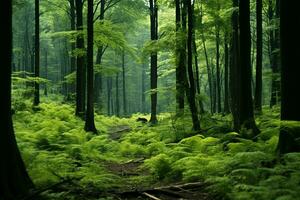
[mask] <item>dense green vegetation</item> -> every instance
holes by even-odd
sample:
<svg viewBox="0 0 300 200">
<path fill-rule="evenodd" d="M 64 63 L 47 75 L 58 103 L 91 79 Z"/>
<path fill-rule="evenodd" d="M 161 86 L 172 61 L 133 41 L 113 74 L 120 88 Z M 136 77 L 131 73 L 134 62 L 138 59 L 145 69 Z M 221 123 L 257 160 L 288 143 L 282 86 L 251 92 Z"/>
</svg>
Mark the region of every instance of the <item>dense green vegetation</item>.
<svg viewBox="0 0 300 200">
<path fill-rule="evenodd" d="M 56 188 L 42 193 L 50 199 L 102 199 L 110 199 L 119 191 L 126 191 L 134 189 L 140 190 L 156 186 L 168 185 L 176 183 L 201 181 L 208 184 L 198 192 L 208 193 L 211 199 L 297 199 L 299 195 L 299 186 L 300 174 L 299 169 L 300 153 L 290 153 L 285 155 L 281 163 L 276 162 L 275 150 L 278 142 L 278 135 L 280 123 L 278 109 L 264 109 L 264 115 L 256 119 L 261 131 L 257 143 L 251 140 L 243 139 L 240 134 L 231 131 L 231 117 L 222 115 L 204 116 L 202 122 L 204 131 L 200 133 L 190 132 L 191 122 L 188 115 L 179 121 L 174 121 L 173 116 L 167 113 L 158 116 L 160 124 L 154 127 L 135 121 L 137 117 L 144 116 L 138 113 L 130 118 L 106 117 L 99 115 L 95 115 L 95 122 L 97 127 L 103 131 L 98 135 L 87 133 L 82 129 L 83 123 L 81 119 L 73 116 L 73 108 L 69 105 L 62 105 L 49 100 L 41 104 L 38 112 L 32 111 L 30 102 L 25 102 L 24 107 L 14 115 L 15 125 L 19 146 L 21 150 L 30 175 L 36 184 L 41 188 L 66 180 L 71 180 L 63 190 Z M 199 195 L 196 199 L 202 199 Z"/>
<path fill-rule="evenodd" d="M 2 27 L 0 34 L 0 84 L 1 98 L 0 143 L 0 200 L 84 200 L 139 199 L 162 200 L 189 199 L 194 200 L 294 200 L 300 198 L 300 112 L 299 77 L 300 16 L 298 12 L 300 1 L 274 0 L 9 0 L 0 2 L 0 23 Z"/>
</svg>

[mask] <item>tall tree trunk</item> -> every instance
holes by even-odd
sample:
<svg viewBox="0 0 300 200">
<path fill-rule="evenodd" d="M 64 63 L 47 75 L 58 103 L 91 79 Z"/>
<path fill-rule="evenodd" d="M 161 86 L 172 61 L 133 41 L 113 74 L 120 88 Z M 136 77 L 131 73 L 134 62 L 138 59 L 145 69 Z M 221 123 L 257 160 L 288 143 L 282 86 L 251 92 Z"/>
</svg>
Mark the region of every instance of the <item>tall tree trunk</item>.
<svg viewBox="0 0 300 200">
<path fill-rule="evenodd" d="M 34 69 L 35 78 L 39 78 L 40 68 L 40 29 L 40 25 L 39 18 L 40 20 L 39 4 L 39 0 L 35 0 L 35 71 Z M 34 83 L 34 100 L 33 104 L 34 106 L 38 106 L 40 102 L 39 85 L 39 84 L 36 80 Z"/>
<path fill-rule="evenodd" d="M 216 96 L 217 112 L 221 113 L 222 112 L 221 107 L 221 80 L 220 63 L 220 34 L 219 25 L 216 25 Z"/>
<path fill-rule="evenodd" d="M 93 10 L 93 0 L 88 0 L 87 3 L 88 3 L 87 22 L 87 74 L 87 107 L 86 112 L 85 131 L 94 132 L 92 133 L 97 133 L 97 130 L 95 126 L 94 117 L 94 76 L 93 55 L 93 51 L 94 33 Z"/>
<path fill-rule="evenodd" d="M 84 117 L 85 113 L 85 109 L 86 91 L 86 73 L 85 60 L 83 55 L 77 55 L 76 66 L 77 64 L 76 79 L 76 116 Z M 76 26 L 76 30 L 81 33 L 77 36 L 76 42 L 76 46 L 78 50 L 84 51 L 84 40 L 82 30 L 83 32 L 83 14 L 82 16 L 83 8 L 83 1 L 81 0 L 77 0 L 75 1 L 76 7 L 76 22 L 77 22 Z"/>
<path fill-rule="evenodd" d="M 230 112 L 229 107 L 229 54 L 228 39 L 228 35 L 227 30 L 225 30 L 224 37 L 224 52 L 225 56 L 224 71 L 224 113 L 227 114 Z"/>
<path fill-rule="evenodd" d="M 198 103 L 200 111 L 200 113 L 204 113 L 204 106 L 202 101 L 200 97 L 201 93 L 200 81 L 200 77 L 198 61 L 198 55 L 196 41 L 196 36 L 195 29 L 193 29 L 193 39 L 192 44 L 193 48 L 194 58 L 196 77 L 196 87 L 198 98 L 195 99 L 198 99 Z M 194 26 L 196 26 L 196 22 L 194 12 L 193 13 Z M 194 10 L 195 3 L 192 4 L 192 9 Z"/>
<path fill-rule="evenodd" d="M 200 122 L 198 116 L 198 112 L 195 100 L 196 89 L 195 86 L 195 81 L 193 71 L 193 51 L 192 47 L 193 31 L 193 18 L 194 16 L 193 11 L 192 4 L 191 0 L 187 0 L 188 20 L 188 31 L 187 40 L 188 66 L 189 89 L 188 99 L 189 99 L 190 110 L 192 115 L 193 126 L 193 130 L 197 131 L 200 130 Z"/>
<path fill-rule="evenodd" d="M 150 76 L 151 86 L 151 114 L 150 123 L 152 124 L 156 124 L 157 122 L 157 77 L 157 52 L 153 52 L 152 51 L 150 61 L 151 59 Z M 158 39 L 158 11 L 157 0 L 149 0 L 150 2 L 150 18 L 151 40 L 153 41 L 157 41 Z"/>
<path fill-rule="evenodd" d="M 123 98 L 123 114 L 126 115 L 127 115 L 127 102 L 126 87 L 126 78 L 125 63 L 125 52 L 126 51 L 122 50 L 122 82 Z"/>
<path fill-rule="evenodd" d="M 111 77 L 107 77 L 107 112 L 109 116 L 112 114 L 111 105 L 112 93 L 111 89 L 112 91 L 112 84 Z"/>
<path fill-rule="evenodd" d="M 146 88 L 146 82 L 145 84 L 146 76 L 146 66 L 143 62 L 142 67 L 142 81 L 141 90 L 142 94 L 141 99 L 142 109 L 142 113 L 146 113 L 146 94 L 145 96 Z"/>
<path fill-rule="evenodd" d="M 300 39 L 299 37 L 300 33 L 299 28 L 295 24 L 300 24 L 300 18 L 299 11 L 300 1 L 286 1 L 282 0 L 280 3 L 280 31 L 281 63 L 282 63 L 281 70 L 281 84 L 282 88 L 281 99 L 281 120 L 288 121 L 300 121 L 300 95 L 294 95 L 292 94 L 299 90 L 300 81 L 299 76 L 300 72 L 299 59 L 299 51 Z M 280 154 L 292 152 L 300 152 L 300 146 L 299 141 L 296 140 L 299 138 L 299 124 L 298 127 L 294 125 L 290 127 L 284 125 L 284 122 L 280 132 L 278 147 L 278 150 Z"/>
<path fill-rule="evenodd" d="M 271 92 L 270 107 L 272 107 L 278 103 L 280 96 L 280 84 L 279 77 L 280 69 L 279 64 L 280 66 L 279 49 L 280 43 L 278 23 L 277 25 L 276 23 L 275 30 L 270 30 L 269 34 L 270 42 L 270 62 L 272 71 Z M 276 0 L 275 9 L 275 16 L 274 18 L 273 0 L 269 0 L 268 16 L 270 22 L 277 21 L 273 19 L 279 19 L 279 0 Z"/>
<path fill-rule="evenodd" d="M 45 79 L 48 79 L 48 52 L 46 48 L 45 48 L 44 52 L 45 50 Z M 48 88 L 47 83 L 45 83 L 44 94 L 46 96 L 48 96 Z"/>
<path fill-rule="evenodd" d="M 71 31 L 75 31 L 76 29 L 76 20 L 75 5 L 75 1 L 73 0 L 69 0 L 70 8 L 70 25 Z M 76 49 L 76 43 L 72 41 L 71 46 L 70 64 L 70 73 L 72 73 L 76 71 L 76 57 L 72 54 L 74 54 L 74 50 Z M 70 93 L 74 94 L 75 92 L 75 83 L 71 83 L 69 86 L 69 89 Z"/>
<path fill-rule="evenodd" d="M 261 113 L 262 111 L 262 68 L 263 40 L 262 18 L 262 0 L 257 0 L 256 3 L 256 31 L 257 29 L 256 38 L 256 78 L 255 97 L 255 109 L 257 113 Z"/>
<path fill-rule="evenodd" d="M 95 74 L 95 101 L 100 109 L 101 110 L 103 102 L 103 101 L 101 97 L 102 89 L 103 91 L 102 84 L 102 74 L 99 72 Z M 101 65 L 102 63 L 102 58 L 105 51 L 105 49 L 103 45 L 98 46 L 97 55 L 96 63 L 97 65 Z M 100 5 L 100 15 L 99 19 L 101 23 L 104 19 L 105 15 L 105 6 L 106 0 L 101 0 Z"/>
<path fill-rule="evenodd" d="M 208 54 L 207 52 L 206 43 L 203 31 L 201 35 L 202 41 L 202 42 L 204 50 L 205 57 L 206 63 L 207 73 L 208 77 L 209 89 L 210 101 L 210 105 L 211 113 L 213 113 L 213 88 L 212 77 L 211 68 L 209 62 Z"/>
<path fill-rule="evenodd" d="M 11 108 L 11 75 L 12 41 L 12 1 L 0 1 L 0 23 L 2 27 L 2 31 L 0 33 L 0 58 L 1 62 L 0 73 L 0 89 L 2 94 L 0 107 L 2 118 L 0 121 L 0 155 L 1 159 L 0 170 L 0 199 L 11 200 L 26 196 L 33 187 L 33 183 L 27 173 L 18 148 L 14 133 Z"/>
<path fill-rule="evenodd" d="M 120 108 L 119 93 L 119 73 L 117 73 L 116 78 L 116 84 L 115 82 L 116 86 L 116 114 L 119 118 L 120 114 Z"/>
<path fill-rule="evenodd" d="M 179 117 L 180 116 L 184 113 L 184 80 L 183 76 L 185 69 L 185 64 L 183 63 L 182 56 L 184 54 L 185 48 L 185 43 L 181 36 L 182 30 L 183 32 L 181 25 L 182 27 L 181 13 L 182 15 L 181 9 L 181 5 L 180 7 L 181 1 L 179 0 L 175 0 L 176 10 L 176 17 L 175 21 L 176 25 L 176 52 L 176 113 Z"/>
<path fill-rule="evenodd" d="M 239 107 L 240 115 L 240 128 L 244 128 L 252 130 L 251 134 L 244 136 L 251 138 L 255 137 L 259 132 L 254 119 L 253 106 L 252 94 L 251 83 L 251 42 L 250 19 L 250 0 L 244 0 L 239 2 L 239 11 L 240 39 L 240 85 L 238 94 L 236 94 L 240 99 L 240 109 Z"/>
</svg>

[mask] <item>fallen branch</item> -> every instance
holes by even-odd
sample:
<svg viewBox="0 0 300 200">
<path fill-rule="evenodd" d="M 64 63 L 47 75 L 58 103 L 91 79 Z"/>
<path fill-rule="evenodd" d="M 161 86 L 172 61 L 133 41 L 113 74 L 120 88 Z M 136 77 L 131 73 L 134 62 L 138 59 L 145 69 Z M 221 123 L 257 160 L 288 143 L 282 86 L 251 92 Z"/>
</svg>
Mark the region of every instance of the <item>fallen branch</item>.
<svg viewBox="0 0 300 200">
<path fill-rule="evenodd" d="M 146 192 L 143 192 L 142 194 L 154 200 L 162 200 Z"/>
</svg>

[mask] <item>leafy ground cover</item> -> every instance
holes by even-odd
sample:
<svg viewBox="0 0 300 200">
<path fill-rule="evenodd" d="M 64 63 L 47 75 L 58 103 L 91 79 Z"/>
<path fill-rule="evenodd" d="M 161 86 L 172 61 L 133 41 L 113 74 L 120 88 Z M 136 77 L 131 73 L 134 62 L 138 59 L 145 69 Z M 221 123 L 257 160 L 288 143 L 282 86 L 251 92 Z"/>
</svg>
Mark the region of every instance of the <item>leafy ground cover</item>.
<svg viewBox="0 0 300 200">
<path fill-rule="evenodd" d="M 278 140 L 278 134 L 280 122 L 277 109 L 270 110 L 266 109 L 261 117 L 256 117 L 261 132 L 256 142 L 242 138 L 243 132 L 239 135 L 231 130 L 230 116 L 214 115 L 202 116 L 202 131 L 198 133 L 192 132 L 189 116 L 177 119 L 170 113 L 166 113 L 159 116 L 160 123 L 156 126 L 152 126 L 136 121 L 138 117 L 150 118 L 141 114 L 134 115 L 129 118 L 108 117 L 101 115 L 95 115 L 96 126 L 99 130 L 99 134 L 86 133 L 83 129 L 83 120 L 74 116 L 74 109 L 71 105 L 54 103 L 54 101 L 49 101 L 40 105 L 38 109 L 32 109 L 29 103 L 25 102 L 16 106 L 14 117 L 14 124 L 19 145 L 28 170 L 37 187 L 41 199 L 62 199 L 67 200 L 90 199 L 209 199 L 268 200 L 272 199 L 281 200 L 294 200 L 300 198 L 300 153 L 294 153 L 286 154 L 279 162 L 276 158 L 275 151 Z"/>
</svg>

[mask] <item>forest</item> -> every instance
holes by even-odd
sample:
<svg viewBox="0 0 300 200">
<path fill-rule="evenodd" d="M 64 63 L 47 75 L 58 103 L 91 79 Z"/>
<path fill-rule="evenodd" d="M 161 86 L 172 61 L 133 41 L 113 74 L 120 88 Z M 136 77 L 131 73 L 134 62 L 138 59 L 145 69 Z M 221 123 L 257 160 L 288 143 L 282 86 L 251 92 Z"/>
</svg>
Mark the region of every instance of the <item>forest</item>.
<svg viewBox="0 0 300 200">
<path fill-rule="evenodd" d="M 300 17 L 299 13 L 300 1 L 276 0 L 8 0 L 0 2 L 0 89 L 1 93 L 0 148 L 0 200 L 198 200 L 300 200 L 300 66 L 299 62 L 300 50 Z"/>
</svg>

